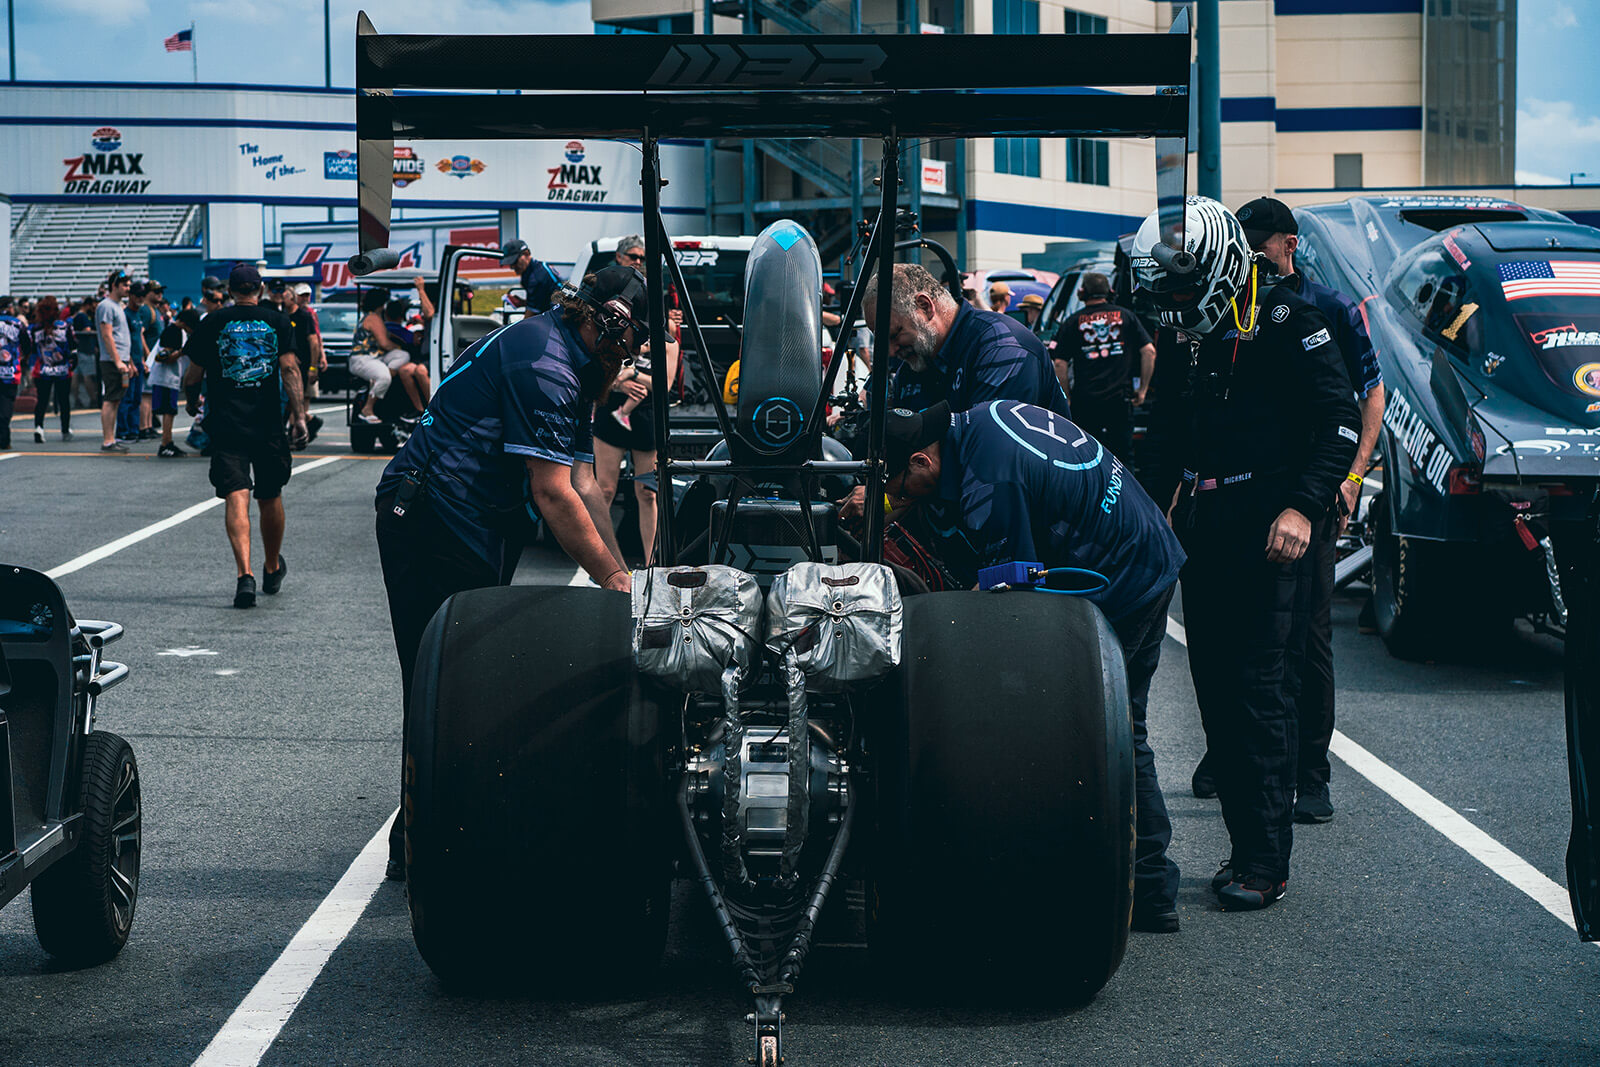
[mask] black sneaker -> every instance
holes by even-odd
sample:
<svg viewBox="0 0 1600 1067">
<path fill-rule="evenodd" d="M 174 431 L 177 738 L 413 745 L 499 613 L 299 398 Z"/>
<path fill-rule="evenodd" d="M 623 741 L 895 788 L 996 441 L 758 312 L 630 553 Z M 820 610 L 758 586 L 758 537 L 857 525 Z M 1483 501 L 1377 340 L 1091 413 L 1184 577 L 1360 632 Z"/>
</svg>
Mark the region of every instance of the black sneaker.
<svg viewBox="0 0 1600 1067">
<path fill-rule="evenodd" d="M 69 441 L 73 439 L 72 431 L 63 429 L 61 435 L 61 439 L 64 441 Z"/>
<path fill-rule="evenodd" d="M 1210 885 L 1214 892 L 1218 892 L 1233 880 L 1234 875 L 1233 866 L 1233 858 L 1229 857 L 1221 863 L 1218 870 L 1211 880 Z"/>
<path fill-rule="evenodd" d="M 1261 876 L 1249 875 L 1240 880 L 1230 882 L 1217 892 L 1223 910 L 1236 911 L 1261 910 L 1283 898 L 1286 891 L 1286 882 L 1280 881 L 1275 882 Z"/>
<path fill-rule="evenodd" d="M 1316 824 L 1330 822 L 1334 813 L 1326 785 L 1300 791 L 1297 797 L 1293 812 L 1294 822 L 1306 824 Z"/>
<path fill-rule="evenodd" d="M 279 568 L 275 571 L 266 571 L 263 577 L 262 592 L 268 595 L 276 595 L 281 587 L 287 568 L 286 558 L 280 553 L 278 558 Z"/>
<path fill-rule="evenodd" d="M 236 592 L 233 603 L 235 608 L 250 608 L 256 605 L 256 583 L 253 575 L 247 575 L 237 578 Z"/>
<path fill-rule="evenodd" d="M 184 457 L 188 454 L 177 447 L 174 443 L 169 442 L 161 445 L 157 452 L 157 457 L 172 458 L 180 458 Z"/>
<path fill-rule="evenodd" d="M 130 451 L 125 445 L 119 442 L 114 442 L 109 444 L 102 444 L 99 450 L 103 453 L 110 454 L 126 454 Z"/>
<path fill-rule="evenodd" d="M 1193 794 L 1197 799 L 1213 799 L 1217 797 L 1216 781 L 1205 758 L 1203 758 L 1194 771 L 1191 782 Z"/>
<path fill-rule="evenodd" d="M 144 441 L 157 439 L 160 435 L 158 431 L 153 428 L 145 429 L 139 431 L 136 439 L 139 441 Z"/>
<path fill-rule="evenodd" d="M 385 876 L 387 880 L 398 881 L 405 881 L 406 877 L 405 867 L 403 860 L 391 857 L 387 862 Z"/>
<path fill-rule="evenodd" d="M 307 421 L 307 443 L 308 445 L 315 440 L 324 424 L 322 417 L 315 415 L 311 415 Z"/>
<path fill-rule="evenodd" d="M 1179 914 L 1174 910 L 1161 911 L 1145 910 L 1135 907 L 1132 913 L 1131 929 L 1135 931 L 1157 933 L 1177 933 L 1180 929 Z"/>
</svg>

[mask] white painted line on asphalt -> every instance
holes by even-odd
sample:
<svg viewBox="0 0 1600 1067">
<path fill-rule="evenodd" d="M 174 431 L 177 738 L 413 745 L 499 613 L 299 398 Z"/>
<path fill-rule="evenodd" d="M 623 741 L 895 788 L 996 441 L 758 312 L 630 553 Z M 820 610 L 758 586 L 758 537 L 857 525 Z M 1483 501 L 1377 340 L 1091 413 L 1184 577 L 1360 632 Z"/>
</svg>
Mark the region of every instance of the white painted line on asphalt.
<svg viewBox="0 0 1600 1067">
<path fill-rule="evenodd" d="M 1334 730 L 1330 751 L 1429 825 L 1569 927 L 1576 930 L 1568 892 L 1455 811 L 1339 731 Z"/>
<path fill-rule="evenodd" d="M 13 452 L 7 452 L 0 455 L 0 461 L 3 461 L 18 458 L 19 453 Z"/>
<path fill-rule="evenodd" d="M 194 1063 L 194 1067 L 255 1067 L 269 1049 L 334 952 L 351 931 L 385 878 L 390 818 L 375 833 L 331 891 L 233 1013 Z"/>
<path fill-rule="evenodd" d="M 188 507 L 171 516 L 94 549 L 46 572 L 47 577 L 56 579 L 75 572 L 187 521 L 225 503 L 221 498 L 213 498 Z M 293 473 L 302 473 L 347 458 L 342 456 L 331 456 L 293 466 Z"/>
<path fill-rule="evenodd" d="M 1341 732 L 1334 730 L 1329 750 L 1363 777 L 1569 927 L 1576 930 L 1568 892 L 1447 805 Z M 1167 634 L 1187 647 L 1186 628 L 1169 616 L 1167 620 Z"/>
</svg>

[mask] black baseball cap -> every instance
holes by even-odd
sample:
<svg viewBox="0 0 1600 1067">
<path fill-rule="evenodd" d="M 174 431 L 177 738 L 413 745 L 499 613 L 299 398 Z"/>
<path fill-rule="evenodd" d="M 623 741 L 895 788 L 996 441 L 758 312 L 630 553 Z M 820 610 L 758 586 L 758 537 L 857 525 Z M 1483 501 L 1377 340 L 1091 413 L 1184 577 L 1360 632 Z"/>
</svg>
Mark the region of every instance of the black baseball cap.
<svg viewBox="0 0 1600 1067">
<path fill-rule="evenodd" d="M 500 262 L 501 266 L 509 267 L 525 252 L 529 251 L 529 247 L 525 241 L 518 239 L 512 239 L 502 244 Z"/>
<path fill-rule="evenodd" d="M 283 292 L 289 288 L 289 284 L 286 279 L 279 277 L 274 277 L 267 280 L 267 286 L 269 290 L 274 293 L 279 293 Z"/>
<path fill-rule="evenodd" d="M 232 292 L 249 293 L 261 288 L 262 280 L 256 267 L 250 264 L 239 264 L 234 267 L 230 273 L 228 287 Z"/>
<path fill-rule="evenodd" d="M 148 293 L 149 287 L 147 282 L 140 280 L 136 280 L 131 284 L 130 291 L 130 295 L 134 297 L 143 297 Z"/>
<path fill-rule="evenodd" d="M 202 292 L 221 292 L 224 288 L 224 284 L 217 276 L 207 275 L 201 279 L 200 285 Z"/>
<path fill-rule="evenodd" d="M 1298 225 L 1290 208 L 1279 200 L 1269 197 L 1260 197 L 1241 206 L 1235 214 L 1244 229 L 1247 240 L 1253 248 L 1277 233 L 1298 234 Z"/>
<path fill-rule="evenodd" d="M 648 307 L 645 277 L 633 266 L 614 264 L 596 272 L 594 283 L 579 290 L 579 298 L 596 307 L 620 304 L 625 307 L 638 341 L 643 342 L 648 320 Z"/>
<path fill-rule="evenodd" d="M 949 403 L 941 402 L 918 413 L 902 408 L 891 409 L 886 416 L 885 436 L 886 456 L 886 478 L 893 478 L 908 467 L 911 455 L 942 439 L 948 433 L 952 416 Z"/>
</svg>

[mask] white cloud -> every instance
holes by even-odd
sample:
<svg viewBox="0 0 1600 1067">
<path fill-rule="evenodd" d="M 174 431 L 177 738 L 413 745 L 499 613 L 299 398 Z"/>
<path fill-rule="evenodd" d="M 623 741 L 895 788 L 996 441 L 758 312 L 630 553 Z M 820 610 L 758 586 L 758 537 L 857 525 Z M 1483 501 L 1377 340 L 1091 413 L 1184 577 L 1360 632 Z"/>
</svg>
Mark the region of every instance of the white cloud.
<svg viewBox="0 0 1600 1067">
<path fill-rule="evenodd" d="M 1529 170 L 1517 169 L 1514 173 L 1514 179 L 1517 186 L 1542 186 L 1563 185 L 1567 184 L 1567 180 Z"/>
<path fill-rule="evenodd" d="M 1521 168 L 1535 173 L 1565 175 L 1579 171 L 1600 172 L 1600 116 L 1580 111 L 1571 100 L 1524 99 L 1517 113 L 1517 162 Z"/>
<path fill-rule="evenodd" d="M 1565 4 L 1557 3 L 1554 7 L 1550 21 L 1552 26 L 1557 29 L 1567 29 L 1574 28 L 1579 25 L 1579 21 L 1572 8 Z"/>
</svg>

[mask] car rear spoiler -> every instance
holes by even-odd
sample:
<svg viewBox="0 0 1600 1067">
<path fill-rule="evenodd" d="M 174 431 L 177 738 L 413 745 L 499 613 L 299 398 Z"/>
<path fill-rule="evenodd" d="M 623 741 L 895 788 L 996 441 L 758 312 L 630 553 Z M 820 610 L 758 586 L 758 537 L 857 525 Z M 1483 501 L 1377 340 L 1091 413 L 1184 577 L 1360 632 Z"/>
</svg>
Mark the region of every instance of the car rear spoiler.
<svg viewBox="0 0 1600 1067">
<path fill-rule="evenodd" d="M 1158 207 L 1165 241 L 1181 253 L 1191 47 L 1187 12 L 1180 13 L 1169 33 L 1074 35 L 864 35 L 755 37 L 738 35 L 382 35 L 363 11 L 358 17 L 356 47 L 359 227 L 362 267 L 382 266 L 389 237 L 395 139 L 549 139 L 588 136 L 637 139 L 643 144 L 641 178 L 652 350 L 665 347 L 664 269 L 687 297 L 660 212 L 660 138 L 752 138 L 882 137 L 881 206 L 863 262 L 879 273 L 877 321 L 887 321 L 899 183 L 897 159 L 904 138 L 986 138 L 998 136 L 1156 137 Z M 868 386 L 872 409 L 864 474 L 868 500 L 880 499 L 887 361 L 874 360 Z M 659 462 L 669 466 L 666 361 L 657 360 L 653 391 Z M 674 560 L 670 507 L 658 508 L 661 559 Z M 881 543 L 881 513 L 869 507 L 866 551 L 873 560 Z M 711 388 L 720 426 L 731 444 L 736 438 L 718 389 Z M 820 397 L 806 429 L 816 439 L 823 425 Z M 857 285 L 843 321 L 855 321 L 864 287 Z M 697 337 L 699 322 L 685 299 L 684 327 Z M 704 343 L 699 343 L 704 372 L 714 384 Z M 1149 92 L 1108 92 L 1108 86 Z M 484 92 L 519 89 L 515 96 Z"/>
</svg>

